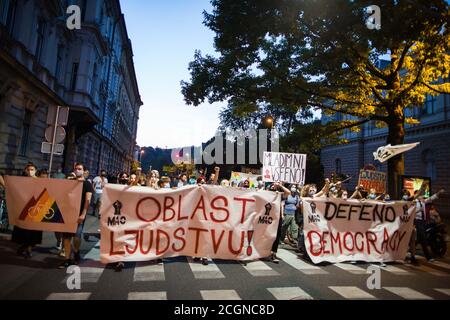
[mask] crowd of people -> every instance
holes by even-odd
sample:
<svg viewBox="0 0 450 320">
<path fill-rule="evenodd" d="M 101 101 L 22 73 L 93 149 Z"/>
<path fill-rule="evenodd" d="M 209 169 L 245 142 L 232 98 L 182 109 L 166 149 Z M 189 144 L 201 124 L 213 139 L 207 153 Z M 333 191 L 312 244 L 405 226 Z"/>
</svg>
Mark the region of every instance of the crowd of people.
<svg viewBox="0 0 450 320">
<path fill-rule="evenodd" d="M 55 233 L 57 244 L 58 254 L 64 258 L 58 268 L 66 268 L 81 261 L 80 248 L 84 226 L 88 212 L 100 219 L 103 189 L 107 183 L 134 186 L 146 187 L 156 190 L 175 189 L 190 185 L 200 185 L 205 184 L 246 190 L 253 189 L 257 191 L 264 190 L 282 193 L 282 204 L 277 234 L 271 250 L 271 254 L 267 259 L 275 263 L 279 263 L 277 252 L 280 244 L 286 244 L 295 247 L 305 259 L 309 259 L 304 243 L 303 228 L 302 198 L 332 197 L 342 199 L 377 200 L 387 202 L 394 200 L 387 194 L 377 194 L 375 189 L 365 190 L 362 185 L 356 187 L 349 198 L 349 191 L 343 187 L 343 181 L 337 181 L 333 175 L 331 179 L 325 179 L 323 186 L 319 192 L 316 184 L 301 185 L 297 184 L 288 184 L 280 182 L 268 183 L 263 182 L 260 176 L 255 184 L 247 179 L 238 182 L 225 179 L 219 180 L 220 170 L 217 166 L 208 178 L 201 170 L 195 176 L 184 173 L 171 177 L 167 176 L 161 176 L 157 170 L 152 170 L 146 174 L 139 168 L 129 174 L 125 172 L 110 177 L 105 170 L 101 170 L 99 175 L 91 179 L 90 173 L 82 163 L 76 163 L 71 173 L 66 176 L 59 169 L 53 178 L 83 181 L 83 185 L 77 232 L 73 233 Z M 429 261 L 433 259 L 428 247 L 425 230 L 428 223 L 440 223 L 440 217 L 433 203 L 445 190 L 441 190 L 436 194 L 428 198 L 424 191 L 427 186 L 423 184 L 421 189 L 411 195 L 407 190 L 403 190 L 401 200 L 414 202 L 416 209 L 415 227 L 410 242 L 410 258 L 412 263 L 418 263 L 415 257 L 416 251 L 416 241 L 421 244 L 424 254 Z M 18 244 L 17 254 L 28 259 L 32 257 L 33 248 L 42 242 L 42 231 L 25 230 L 15 225 L 12 235 L 12 241 Z M 5 183 L 2 175 L 0 175 L 0 214 L 2 226 L 8 225 L 5 198 Z M 24 175 L 33 178 L 49 178 L 49 173 L 45 169 L 38 171 L 34 164 L 30 163 L 24 168 Z M 208 257 L 195 257 L 194 261 L 201 261 L 204 265 L 208 264 Z M 125 264 L 120 262 L 115 265 L 116 271 L 121 271 Z"/>
</svg>

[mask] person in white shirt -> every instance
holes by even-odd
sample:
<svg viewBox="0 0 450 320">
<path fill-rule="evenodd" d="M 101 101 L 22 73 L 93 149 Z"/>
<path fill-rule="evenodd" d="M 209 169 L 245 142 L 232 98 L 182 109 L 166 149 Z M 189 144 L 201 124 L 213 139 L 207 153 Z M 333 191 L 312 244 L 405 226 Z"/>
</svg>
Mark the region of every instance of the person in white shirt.
<svg viewBox="0 0 450 320">
<path fill-rule="evenodd" d="M 101 170 L 100 175 L 100 176 L 95 177 L 92 183 L 94 191 L 93 197 L 94 215 L 94 216 L 98 216 L 100 219 L 100 215 L 101 199 L 102 195 L 104 186 L 108 183 L 107 174 L 105 170 Z"/>
</svg>

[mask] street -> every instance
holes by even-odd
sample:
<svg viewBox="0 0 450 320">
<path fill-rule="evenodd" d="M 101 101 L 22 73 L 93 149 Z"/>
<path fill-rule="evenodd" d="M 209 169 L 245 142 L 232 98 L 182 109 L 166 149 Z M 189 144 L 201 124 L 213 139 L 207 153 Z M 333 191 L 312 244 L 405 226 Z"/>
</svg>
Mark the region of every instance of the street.
<svg viewBox="0 0 450 320">
<path fill-rule="evenodd" d="M 16 256 L 16 245 L 8 240 L 9 235 L 2 235 L 0 241 L 0 299 L 11 300 L 19 299 L 96 300 L 239 300 L 298 300 L 303 299 L 326 300 L 365 299 L 421 299 L 448 300 L 450 296 L 450 259 L 446 257 L 429 263 L 422 258 L 419 266 L 403 263 L 389 264 L 385 267 L 381 267 L 381 289 L 368 289 L 367 282 L 370 275 L 366 272 L 370 264 L 332 264 L 316 266 L 298 258 L 294 249 L 287 245 L 280 246 L 278 255 L 282 261 L 278 264 L 261 260 L 250 262 L 245 265 L 235 261 L 211 260 L 207 267 L 186 257 L 164 259 L 162 265 L 155 262 L 137 263 L 127 263 L 121 273 L 115 272 L 111 266 L 106 267 L 99 262 L 99 242 L 97 237 L 92 236 L 82 244 L 81 283 L 81 290 L 69 290 L 66 283 L 69 276 L 66 271 L 56 269 L 61 260 L 56 254 L 55 239 L 53 233 L 44 233 L 43 245 L 35 249 L 33 257 L 29 260 Z M 96 218 L 88 216 L 86 232 L 95 232 L 98 223 Z"/>
</svg>

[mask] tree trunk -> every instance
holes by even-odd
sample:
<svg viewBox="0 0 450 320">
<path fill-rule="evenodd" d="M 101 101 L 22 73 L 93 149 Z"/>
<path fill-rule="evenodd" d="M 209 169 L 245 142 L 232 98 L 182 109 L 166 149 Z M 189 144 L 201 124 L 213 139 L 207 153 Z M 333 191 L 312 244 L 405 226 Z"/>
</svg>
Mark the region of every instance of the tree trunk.
<svg viewBox="0 0 450 320">
<path fill-rule="evenodd" d="M 391 199 L 399 199 L 400 176 L 404 174 L 404 158 L 403 153 L 399 155 L 395 156 L 388 160 L 388 183 L 387 190 L 391 197 Z M 389 130 L 387 140 L 387 144 L 395 145 L 399 145 L 404 143 L 405 132 L 404 127 L 404 123 L 403 119 L 395 119 L 388 124 Z"/>
</svg>

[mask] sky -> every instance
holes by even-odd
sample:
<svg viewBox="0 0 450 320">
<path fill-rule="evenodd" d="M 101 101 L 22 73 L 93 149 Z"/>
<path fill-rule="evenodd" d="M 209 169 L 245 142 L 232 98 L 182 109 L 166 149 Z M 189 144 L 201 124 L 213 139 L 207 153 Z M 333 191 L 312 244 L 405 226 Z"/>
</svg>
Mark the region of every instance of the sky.
<svg viewBox="0 0 450 320">
<path fill-rule="evenodd" d="M 128 32 L 133 47 L 134 61 L 141 98 L 144 103 L 140 110 L 140 119 L 138 124 L 137 141 L 138 145 L 165 148 L 199 145 L 213 137 L 219 125 L 218 113 L 225 103 L 210 104 L 206 103 L 198 107 L 190 106 L 185 104 L 181 91 L 180 80 L 190 80 L 188 68 L 189 62 L 193 60 L 195 50 L 201 50 L 202 54 L 214 53 L 213 40 L 215 34 L 204 25 L 202 11 L 212 12 L 209 0 L 172 0 L 168 1 L 150 0 L 121 0 L 122 10 L 124 14 Z"/>
</svg>

